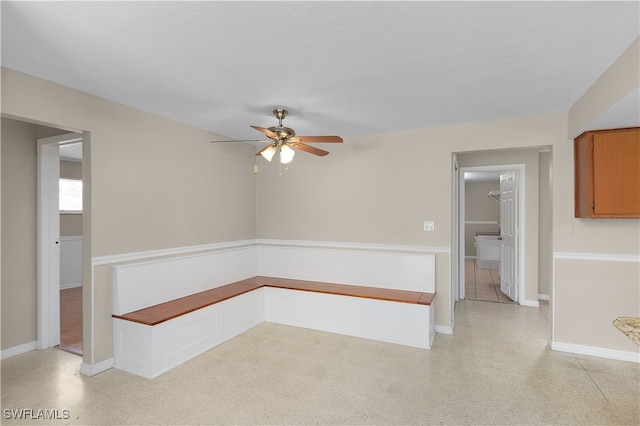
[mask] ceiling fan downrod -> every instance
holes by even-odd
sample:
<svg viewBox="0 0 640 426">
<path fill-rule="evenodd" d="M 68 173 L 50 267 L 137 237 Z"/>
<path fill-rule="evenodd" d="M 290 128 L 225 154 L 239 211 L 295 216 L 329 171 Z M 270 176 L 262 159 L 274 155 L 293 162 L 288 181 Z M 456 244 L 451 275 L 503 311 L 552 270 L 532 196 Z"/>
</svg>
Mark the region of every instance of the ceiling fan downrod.
<svg viewBox="0 0 640 426">
<path fill-rule="evenodd" d="M 295 137 L 295 132 L 293 129 L 283 126 L 282 123 L 283 119 L 287 116 L 288 112 L 286 109 L 273 109 L 273 113 L 279 121 L 278 126 L 273 126 L 268 128 L 276 137 L 268 136 L 277 141 L 283 142 L 290 138 Z"/>
<path fill-rule="evenodd" d="M 282 126 L 282 120 L 287 116 L 288 112 L 286 109 L 278 108 L 280 109 L 274 109 L 272 112 L 279 121 L 279 126 Z"/>
</svg>

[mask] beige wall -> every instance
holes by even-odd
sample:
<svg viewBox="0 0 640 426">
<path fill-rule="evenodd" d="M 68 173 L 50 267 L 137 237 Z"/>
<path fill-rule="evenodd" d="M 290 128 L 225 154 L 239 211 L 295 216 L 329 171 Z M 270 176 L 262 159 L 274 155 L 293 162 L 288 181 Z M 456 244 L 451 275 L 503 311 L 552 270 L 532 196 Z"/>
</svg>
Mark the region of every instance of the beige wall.
<svg viewBox="0 0 640 426">
<path fill-rule="evenodd" d="M 500 189 L 500 185 L 499 180 L 491 182 L 465 182 L 465 222 L 495 222 L 495 225 L 489 224 L 477 224 L 465 223 L 465 256 L 476 256 L 475 237 L 476 233 L 499 233 L 500 207 L 496 201 L 488 197 L 488 192 Z"/>
<path fill-rule="evenodd" d="M 331 155 L 321 158 L 299 153 L 286 171 L 277 167 L 262 167 L 257 183 L 257 215 L 258 237 L 263 238 L 417 245 L 434 248 L 436 255 L 436 325 L 452 326 L 450 261 L 452 214 L 452 154 L 458 152 L 473 152 L 479 156 L 474 165 L 495 164 L 496 155 L 479 151 L 510 149 L 514 158 L 502 157 L 497 164 L 527 163 L 527 185 L 532 211 L 529 218 L 537 217 L 538 181 L 538 146 L 570 144 L 566 137 L 566 114 L 547 115 L 382 134 L 346 137 L 344 144 L 330 146 Z M 531 265 L 528 269 L 526 299 L 537 300 L 537 221 L 531 221 L 526 234 L 534 237 L 527 244 Z M 435 232 L 423 232 L 424 220 L 435 220 Z M 511 150 L 515 147 L 536 147 L 525 150 Z"/>
<path fill-rule="evenodd" d="M 1 131 L 2 169 L 2 256 L 1 260 L 2 282 L 2 322 L 1 349 L 5 349 L 31 342 L 36 339 L 36 207 L 37 200 L 36 165 L 37 138 L 64 133 L 60 130 L 10 119 L 2 118 Z"/>
<path fill-rule="evenodd" d="M 2 256 L 1 260 L 2 282 L 2 330 L 1 349 L 5 349 L 31 342 L 36 339 L 36 207 L 37 200 L 36 165 L 37 138 L 59 135 L 66 131 L 2 117 L 1 139 L 2 153 Z"/>
<path fill-rule="evenodd" d="M 60 163 L 60 177 L 62 178 L 82 180 L 82 163 L 80 162 L 61 160 Z"/>
<path fill-rule="evenodd" d="M 590 127 L 590 124 L 606 113 L 626 96 L 630 93 L 639 91 L 640 81 L 640 36 L 629 47 L 603 74 L 572 107 L 569 112 L 568 132 L 569 138 L 574 138 L 587 130 L 598 130 Z M 630 125 L 622 123 L 622 128 Z M 633 119 L 637 124 L 637 116 Z"/>
<path fill-rule="evenodd" d="M 60 237 L 82 236 L 82 214 L 70 214 L 64 213 L 60 215 Z"/>
<path fill-rule="evenodd" d="M 552 154 L 551 150 L 543 151 L 539 155 L 539 188 L 538 221 L 538 293 L 544 297 L 549 297 L 552 280 L 552 252 L 553 254 L 552 239 L 553 226 L 552 207 Z"/>
<path fill-rule="evenodd" d="M 1 336 L 1 349 L 5 349 L 28 343 L 36 340 L 36 156 L 36 126 L 2 118 L 1 134 L 1 183 L 2 198 L 1 227 L 2 231 L 1 242 L 2 246 L 1 273 L 2 291 L 1 314 L 2 325 Z"/>
<path fill-rule="evenodd" d="M 132 252 L 255 238 L 255 180 L 252 170 L 254 147 L 243 144 L 210 144 L 218 135 L 10 70 L 2 68 L 2 110 L 5 115 L 68 130 L 88 132 L 84 148 L 83 176 L 90 215 L 84 214 L 84 272 L 91 274 L 91 258 Z M 86 287 L 92 275 L 85 275 L 85 323 L 94 323 L 94 329 L 85 330 L 84 361 L 91 364 L 112 358 L 110 265 L 105 265 L 106 273 L 94 273 L 93 288 Z M 23 335 L 17 340 L 28 341 L 35 339 L 33 335 Z M 3 179 L 3 206 L 5 180 Z M 35 317 L 35 310 L 28 315 Z"/>
<path fill-rule="evenodd" d="M 331 154 L 323 159 L 299 153 L 288 168 L 262 167 L 257 183 L 257 224 L 259 238 L 418 245 L 434 248 L 437 257 L 436 308 L 436 325 L 451 326 L 450 289 L 450 255 L 441 251 L 451 249 L 451 155 L 458 152 L 459 166 L 524 163 L 526 168 L 526 221 L 525 298 L 535 302 L 540 294 L 551 294 L 550 281 L 555 278 L 555 288 L 570 289 L 577 294 L 584 285 L 564 275 L 552 277 L 552 251 L 639 254 L 638 220 L 577 220 L 573 218 L 573 143 L 567 136 L 567 113 L 553 114 L 383 134 L 346 137 L 343 145 L 330 147 Z M 609 324 L 599 329 L 602 334 L 593 336 L 582 344 L 606 347 L 617 330 Z M 572 317 L 587 317 L 592 313 L 578 303 L 558 301 L 555 305 Z M 621 268 L 612 278 L 629 284 L 635 279 Z M 435 232 L 429 233 L 422 231 L 423 220 L 435 220 Z M 614 319 L 618 314 L 616 302 L 601 308 Z M 624 291 L 615 297 L 623 304 L 636 293 Z M 557 324 L 566 332 L 580 334 L 574 324 Z M 558 321 L 565 321 L 566 316 L 560 316 Z M 588 304 L 598 303 L 594 298 Z"/>
<path fill-rule="evenodd" d="M 556 284 L 554 301 L 556 306 L 555 311 L 556 320 L 554 334 L 554 340 L 559 342 L 606 348 L 630 352 L 638 352 L 638 346 L 612 325 L 612 321 L 621 316 L 640 317 L 640 269 L 636 262 L 615 262 L 603 260 L 568 259 L 556 259 Z"/>
</svg>

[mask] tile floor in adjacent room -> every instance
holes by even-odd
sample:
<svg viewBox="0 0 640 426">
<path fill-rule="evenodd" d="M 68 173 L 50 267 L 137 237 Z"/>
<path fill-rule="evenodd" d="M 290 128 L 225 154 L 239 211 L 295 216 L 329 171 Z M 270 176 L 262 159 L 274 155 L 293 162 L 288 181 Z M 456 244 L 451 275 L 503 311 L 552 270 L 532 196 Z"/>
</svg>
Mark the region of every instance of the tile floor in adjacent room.
<svg viewBox="0 0 640 426">
<path fill-rule="evenodd" d="M 68 410 L 68 419 L 50 421 L 3 418 L 2 425 L 23 424 L 134 424 L 138 425 L 161 424 L 312 424 L 335 425 L 368 424 L 391 425 L 529 424 L 542 425 L 637 425 L 640 421 L 640 369 L 638 364 L 554 351 L 547 346 L 549 322 L 543 310 L 519 305 L 465 300 L 455 305 L 455 329 L 453 335 L 437 334 L 432 349 L 427 350 L 265 322 L 151 381 L 114 369 L 89 377 L 79 374 L 80 360 L 77 356 L 55 349 L 31 352 L 3 360 L 1 366 L 2 409 L 49 409 Z"/>
<path fill-rule="evenodd" d="M 468 299 L 507 303 L 514 303 L 511 299 L 500 290 L 500 278 L 498 270 L 480 269 L 476 266 L 475 258 L 465 258 L 465 298 Z"/>
</svg>

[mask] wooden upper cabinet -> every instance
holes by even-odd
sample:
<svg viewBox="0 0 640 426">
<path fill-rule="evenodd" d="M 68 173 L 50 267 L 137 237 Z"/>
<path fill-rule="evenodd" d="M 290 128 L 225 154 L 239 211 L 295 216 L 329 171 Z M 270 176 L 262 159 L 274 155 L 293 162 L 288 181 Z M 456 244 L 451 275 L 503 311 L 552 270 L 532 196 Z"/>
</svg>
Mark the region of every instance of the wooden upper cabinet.
<svg viewBox="0 0 640 426">
<path fill-rule="evenodd" d="M 640 128 L 628 128 L 584 132 L 574 140 L 575 180 L 575 217 L 582 218 L 640 218 Z"/>
</svg>

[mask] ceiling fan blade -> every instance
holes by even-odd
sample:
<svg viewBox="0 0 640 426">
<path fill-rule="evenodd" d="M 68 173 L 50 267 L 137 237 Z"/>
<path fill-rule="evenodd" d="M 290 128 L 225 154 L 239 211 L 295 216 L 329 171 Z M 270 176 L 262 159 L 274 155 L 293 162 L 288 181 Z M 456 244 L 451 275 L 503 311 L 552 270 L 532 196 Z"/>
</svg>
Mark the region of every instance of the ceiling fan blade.
<svg viewBox="0 0 640 426">
<path fill-rule="evenodd" d="M 275 139 L 279 138 L 278 137 L 275 133 L 271 132 L 269 129 L 257 126 L 255 126 L 251 125 L 250 127 L 255 129 L 256 130 L 257 130 L 264 134 L 270 138 Z"/>
<path fill-rule="evenodd" d="M 310 146 L 300 142 L 296 142 L 294 143 L 290 143 L 293 148 L 299 149 L 312 154 L 319 156 L 325 156 L 329 154 L 329 152 L 315 147 Z"/>
<path fill-rule="evenodd" d="M 338 136 L 295 136 L 287 140 L 291 142 L 312 143 L 342 143 L 343 139 Z"/>
<path fill-rule="evenodd" d="M 271 143 L 273 141 L 267 140 L 261 140 L 251 139 L 249 140 L 218 140 L 210 141 L 210 143 L 219 143 L 238 142 L 267 142 Z"/>
</svg>

